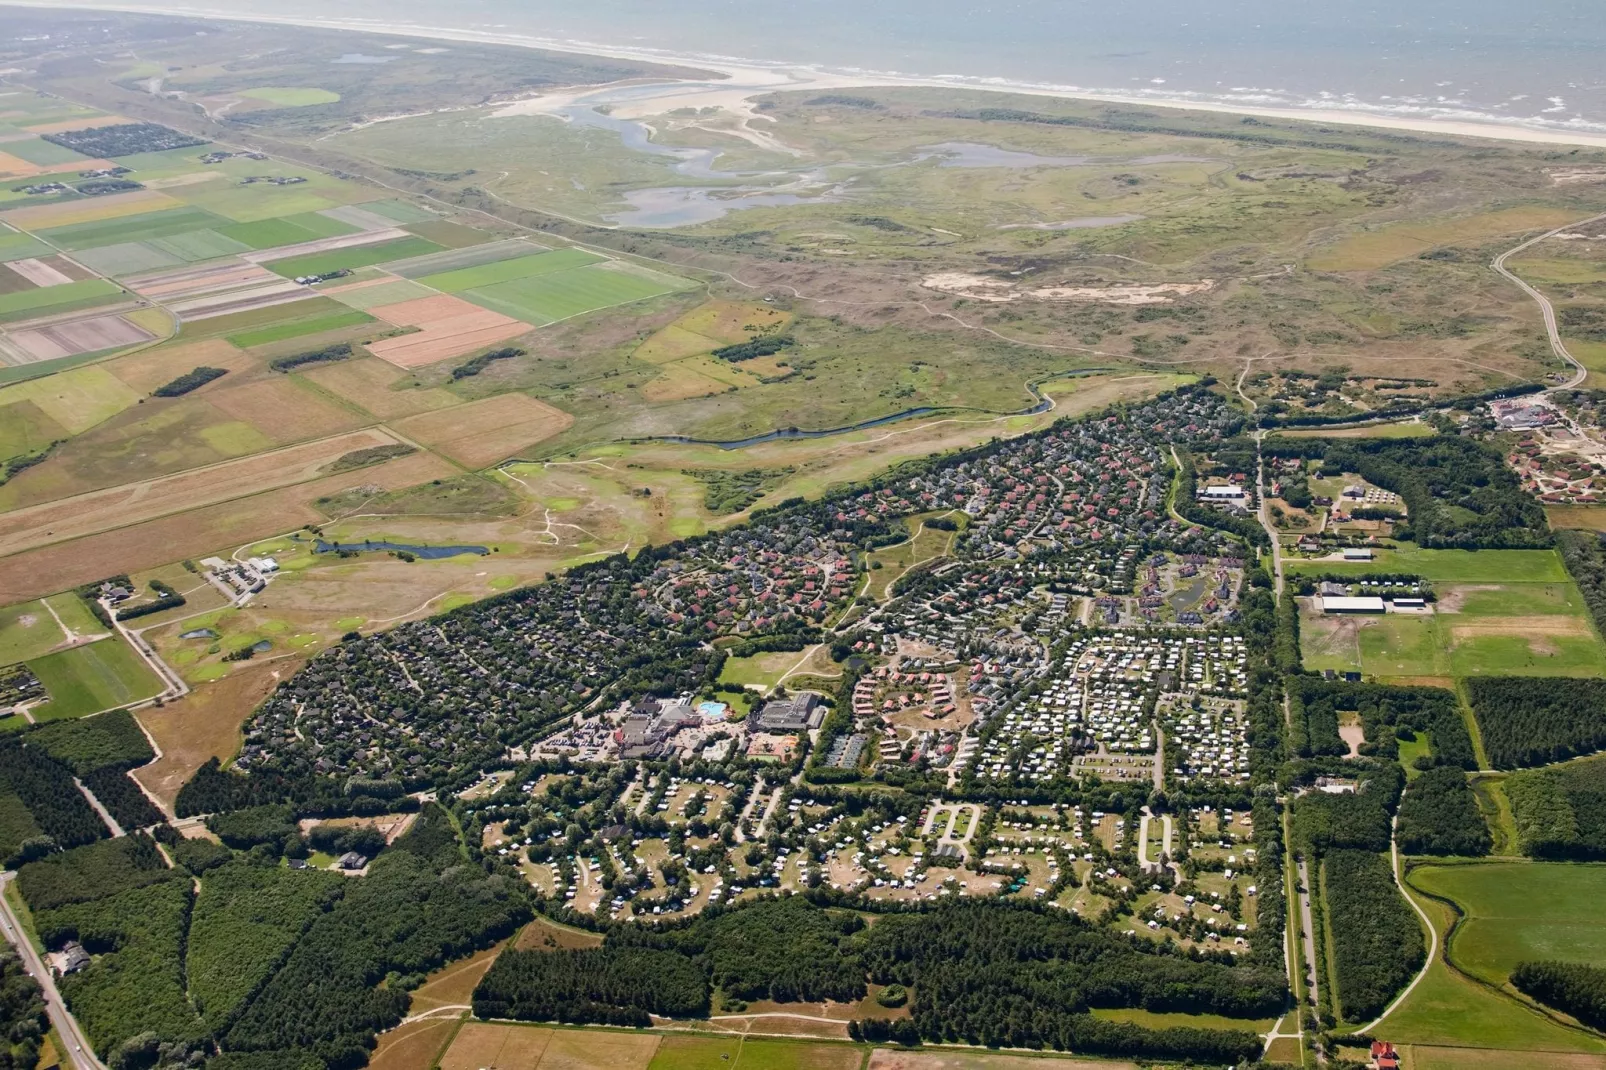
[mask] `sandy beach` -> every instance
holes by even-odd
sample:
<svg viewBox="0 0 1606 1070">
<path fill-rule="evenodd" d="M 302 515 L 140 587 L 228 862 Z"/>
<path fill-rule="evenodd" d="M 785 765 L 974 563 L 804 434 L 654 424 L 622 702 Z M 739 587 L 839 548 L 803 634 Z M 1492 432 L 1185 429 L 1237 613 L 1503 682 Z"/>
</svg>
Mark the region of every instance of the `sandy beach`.
<svg viewBox="0 0 1606 1070">
<path fill-rule="evenodd" d="M 613 115 L 638 120 L 680 109 L 715 107 L 739 116 L 745 127 L 754 116 L 751 101 L 765 94 L 780 91 L 831 91 L 856 88 L 901 87 L 943 88 L 1181 109 L 1524 143 L 1606 148 L 1606 134 L 1544 129 L 1519 124 L 1379 114 L 1362 108 L 1263 107 L 1253 104 L 1088 91 L 1070 87 L 1011 83 L 996 79 L 936 78 L 825 70 L 810 66 L 760 63 L 733 57 L 673 54 L 658 50 L 549 39 L 514 33 L 498 33 L 367 19 L 277 17 L 203 8 L 176 8 L 144 4 L 115 5 L 67 2 L 51 6 L 349 30 L 429 39 L 507 45 L 681 67 L 710 74 L 714 78 L 662 83 L 661 90 L 613 106 Z M 545 113 L 574 102 L 575 97 L 599 90 L 594 86 L 575 91 L 550 93 L 505 105 L 502 114 Z M 0 0 L 0 6 L 31 6 L 11 0 Z"/>
</svg>

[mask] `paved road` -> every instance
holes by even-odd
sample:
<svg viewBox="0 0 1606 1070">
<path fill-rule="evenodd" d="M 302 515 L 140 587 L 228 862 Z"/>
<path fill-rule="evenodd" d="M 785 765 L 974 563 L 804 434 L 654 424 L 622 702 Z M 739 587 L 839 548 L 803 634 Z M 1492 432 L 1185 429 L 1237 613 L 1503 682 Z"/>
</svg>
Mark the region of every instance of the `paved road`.
<svg viewBox="0 0 1606 1070">
<path fill-rule="evenodd" d="M 1553 352 L 1574 369 L 1572 377 L 1557 389 L 1569 389 L 1579 386 L 1587 376 L 1587 369 L 1570 353 L 1560 335 L 1554 308 L 1549 300 L 1535 288 L 1507 268 L 1506 263 L 1509 258 L 1556 235 L 1606 218 L 1606 213 L 1584 220 L 1567 224 L 1528 240 L 1496 257 L 1491 263 L 1492 269 L 1522 289 L 1540 308 Z"/>
<path fill-rule="evenodd" d="M 1309 972 L 1309 990 L 1310 1000 L 1313 1005 L 1319 1005 L 1320 972 L 1317 965 L 1318 946 L 1316 942 L 1310 899 L 1312 888 L 1307 863 L 1302 860 L 1298 863 L 1298 875 L 1299 889 L 1298 894 L 1306 962 L 1305 966 Z"/>
<path fill-rule="evenodd" d="M 1404 1002 L 1426 975 L 1438 953 L 1438 935 L 1431 918 L 1406 890 L 1402 877 L 1402 870 L 1397 840 L 1398 815 L 1394 817 L 1391 835 L 1391 868 L 1401 893 L 1414 909 L 1429 933 L 1430 940 L 1423 966 L 1407 987 L 1390 1003 L 1374 1021 L 1362 1027 L 1361 1032 L 1371 1033 L 1399 1006 Z"/>
<path fill-rule="evenodd" d="M 19 953 L 28 971 L 42 987 L 50 1021 L 70 1051 L 66 1053 L 75 1066 L 92 1070 L 108 1070 L 94 1054 L 92 1047 L 78 1024 L 67 1009 L 55 985 L 51 971 L 41 959 L 24 933 L 9 903 L 0 895 L 0 927 L 3 927 L 6 938 Z M 0 874 L 0 892 L 15 877 L 13 873 Z"/>
</svg>

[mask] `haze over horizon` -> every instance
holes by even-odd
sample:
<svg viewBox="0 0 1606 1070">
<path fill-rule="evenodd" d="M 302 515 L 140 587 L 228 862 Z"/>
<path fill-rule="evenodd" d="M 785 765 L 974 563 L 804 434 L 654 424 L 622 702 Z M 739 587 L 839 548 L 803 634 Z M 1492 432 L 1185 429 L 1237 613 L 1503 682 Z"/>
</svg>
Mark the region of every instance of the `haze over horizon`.
<svg viewBox="0 0 1606 1070">
<path fill-rule="evenodd" d="M 1090 0 L 1023 0 L 995 5 L 919 0 L 886 0 L 870 5 L 842 0 L 801 0 L 783 7 L 726 0 L 606 0 L 588 5 L 563 5 L 540 0 L 348 0 L 336 9 L 308 0 L 244 1 L 226 13 L 313 19 L 354 19 L 519 35 L 688 56 L 710 55 L 932 77 L 947 76 L 1249 106 L 1341 109 L 1404 117 L 1492 121 L 1579 132 L 1606 132 L 1606 77 L 1600 73 L 1600 56 L 1606 53 L 1606 26 L 1596 6 L 1577 0 L 1535 0 L 1519 13 L 1493 0 L 1420 0 L 1335 4 L 1304 0 L 1235 0 L 1201 5 L 1183 0 L 1101 3 Z M 201 0 L 130 4 L 107 0 L 105 7 L 158 6 L 167 10 L 221 13 L 221 6 Z"/>
</svg>

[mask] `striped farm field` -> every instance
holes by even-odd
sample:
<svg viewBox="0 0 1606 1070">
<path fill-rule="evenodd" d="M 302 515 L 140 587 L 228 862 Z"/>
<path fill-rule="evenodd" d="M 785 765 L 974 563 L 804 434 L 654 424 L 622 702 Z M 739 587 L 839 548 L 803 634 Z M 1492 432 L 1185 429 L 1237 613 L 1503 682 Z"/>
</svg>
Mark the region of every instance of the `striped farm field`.
<svg viewBox="0 0 1606 1070">
<path fill-rule="evenodd" d="M 261 250 L 312 242 L 323 238 L 338 237 L 355 232 L 356 228 L 345 222 L 315 212 L 229 225 L 218 229 L 218 233 L 241 243 L 253 250 Z"/>
<path fill-rule="evenodd" d="M 50 246 L 38 241 L 28 234 L 0 230 L 0 262 L 7 262 L 22 259 L 36 258 L 49 255 L 55 251 Z"/>
<path fill-rule="evenodd" d="M 694 284 L 684 279 L 626 268 L 615 262 L 504 282 L 463 292 L 463 296 L 485 307 L 538 324 L 550 323 L 592 311 L 624 304 L 688 288 Z"/>
<path fill-rule="evenodd" d="M 602 261 L 603 257 L 578 249 L 567 248 L 420 277 L 418 281 L 447 293 L 457 293 L 472 289 L 584 267 Z"/>
<path fill-rule="evenodd" d="M 320 288 L 323 294 L 352 308 L 366 311 L 381 306 L 398 304 L 435 295 L 434 291 L 413 281 L 402 279 L 386 280 L 380 279 L 337 288 Z"/>
<path fill-rule="evenodd" d="M 226 336 L 227 340 L 234 345 L 245 348 L 312 335 L 375 322 L 374 318 L 360 311 L 354 309 L 320 318 L 298 319 L 287 323 Z"/>
<path fill-rule="evenodd" d="M 187 262 L 215 259 L 250 250 L 250 246 L 209 229 L 204 229 L 151 240 L 148 244 Z"/>
<path fill-rule="evenodd" d="M 225 224 L 227 220 L 199 208 L 183 207 L 134 215 L 118 219 L 84 223 L 41 230 L 40 236 L 50 242 L 70 250 L 86 249 L 128 242 L 136 242 L 175 235 Z"/>
<path fill-rule="evenodd" d="M 416 279 L 430 275 L 442 274 L 480 265 L 515 259 L 546 251 L 545 247 L 522 239 L 511 239 L 459 249 L 453 249 L 430 255 L 387 264 L 387 271 L 403 278 Z"/>
<path fill-rule="evenodd" d="M 91 198 L 13 208 L 0 214 L 0 218 L 11 224 L 36 231 L 149 213 L 182 206 L 177 200 L 155 190 L 136 190 L 129 192 Z"/>
<path fill-rule="evenodd" d="M 411 236 L 404 238 L 367 245 L 358 245 L 271 262 L 270 270 L 287 278 L 305 275 L 324 274 L 343 269 L 349 270 L 440 251 L 441 247 L 424 239 Z"/>
<path fill-rule="evenodd" d="M 174 255 L 145 242 L 129 242 L 78 251 L 73 255 L 85 265 L 106 275 L 120 277 L 181 265 L 185 261 Z"/>
<path fill-rule="evenodd" d="M 91 299 L 118 295 L 123 292 L 116 284 L 102 279 L 88 279 L 56 286 L 35 288 L 7 294 L 0 294 L 0 315 L 79 303 Z"/>
</svg>

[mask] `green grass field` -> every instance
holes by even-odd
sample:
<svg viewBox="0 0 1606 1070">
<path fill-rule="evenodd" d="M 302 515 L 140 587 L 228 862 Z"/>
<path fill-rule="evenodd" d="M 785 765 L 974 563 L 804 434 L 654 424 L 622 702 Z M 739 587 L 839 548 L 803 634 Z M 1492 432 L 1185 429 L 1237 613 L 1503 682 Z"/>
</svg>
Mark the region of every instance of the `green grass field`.
<svg viewBox="0 0 1606 1070">
<path fill-rule="evenodd" d="M 148 242 L 128 242 L 88 249 L 75 252 L 74 258 L 89 267 L 103 274 L 116 277 L 127 276 L 179 265 L 184 263 L 183 259 Z"/>
<path fill-rule="evenodd" d="M 376 244 L 301 256 L 269 262 L 263 266 L 286 278 L 330 272 L 341 269 L 354 269 L 427 254 L 440 251 L 441 247 L 424 239 L 413 237 Z"/>
<path fill-rule="evenodd" d="M 1559 1025 L 1508 996 L 1455 972 L 1440 958 L 1435 958 L 1422 980 L 1400 1006 L 1376 1029 L 1376 1035 L 1395 1043 L 1438 1045 L 1455 1048 L 1491 1048 L 1514 1053 L 1547 1051 L 1606 1053 L 1606 1040 Z M 1449 908 L 1416 894 L 1412 896 L 1428 913 L 1441 936 L 1447 931 L 1452 917 Z M 1525 1066 L 1523 1062 L 1515 1060 L 1487 1065 Z"/>
<path fill-rule="evenodd" d="M 1606 866 L 1582 864 L 1521 862 L 1450 866 L 1423 866 L 1412 871 L 1411 881 L 1424 891 L 1456 902 L 1465 918 L 1457 928 L 1449 949 L 1452 962 L 1474 977 L 1498 985 L 1505 983 L 1512 969 L 1521 961 L 1550 959 L 1597 964 L 1606 960 Z"/>
<path fill-rule="evenodd" d="M 410 280 L 400 279 L 394 281 L 367 286 L 344 293 L 329 293 L 329 298 L 355 309 L 364 310 L 435 295 L 435 291 Z"/>
<path fill-rule="evenodd" d="M 302 107 L 339 102 L 341 95 L 325 89 L 304 87 L 285 87 L 270 86 L 241 90 L 238 95 L 251 99 L 259 100 L 281 107 Z"/>
<path fill-rule="evenodd" d="M 544 247 L 522 239 L 513 239 L 488 243 L 460 249 L 450 249 L 433 255 L 387 264 L 387 270 L 406 279 L 416 279 L 429 275 L 446 273 L 470 267 L 523 257 L 545 251 Z"/>
<path fill-rule="evenodd" d="M 50 246 L 38 241 L 28 234 L 20 232 L 0 230 L 0 262 L 51 255 L 54 251 Z"/>
<path fill-rule="evenodd" d="M 436 214 L 406 201 L 391 199 L 362 202 L 363 209 L 394 221 L 399 224 L 414 224 L 432 221 L 440 218 Z"/>
<path fill-rule="evenodd" d="M 269 249 L 353 233 L 357 228 L 340 221 L 313 212 L 259 220 L 254 222 L 232 224 L 219 228 L 218 232 L 255 250 Z"/>
<path fill-rule="evenodd" d="M 41 657 L 66 639 L 64 634 L 46 607 L 38 600 L 0 609 L 0 665 L 9 665 Z"/>
<path fill-rule="evenodd" d="M 149 245 L 188 262 L 219 258 L 250 250 L 251 246 L 210 229 L 202 229 L 168 237 L 152 239 Z"/>
<path fill-rule="evenodd" d="M 1568 581 L 1568 575 L 1558 553 L 1553 550 L 1478 550 L 1474 551 L 1403 548 L 1398 550 L 1379 549 L 1372 562 L 1347 562 L 1285 558 L 1285 568 L 1291 574 L 1324 574 L 1359 576 L 1380 573 L 1413 573 L 1435 582 L 1500 583 Z"/>
<path fill-rule="evenodd" d="M 686 1036 L 669 1035 L 663 1038 L 646 1070 L 754 1070 L 856 1070 L 863 1060 L 865 1049 L 857 1045 L 798 1039 Z"/>
<path fill-rule="evenodd" d="M 301 319 L 278 325 L 225 336 L 232 344 L 244 348 L 375 322 L 373 317 L 355 309 L 317 318 Z"/>
<path fill-rule="evenodd" d="M 602 257 L 577 249 L 561 249 L 420 277 L 417 281 L 448 293 L 454 293 L 516 280 L 536 277 L 585 266 L 602 261 Z"/>
<path fill-rule="evenodd" d="M 116 284 L 103 279 L 88 279 L 56 286 L 35 288 L 8 294 L 0 294 L 0 314 L 23 312 L 85 302 L 95 299 L 114 296 L 123 292 Z"/>
<path fill-rule="evenodd" d="M 69 372 L 7 386 L 0 393 L 0 407 L 23 401 L 31 401 L 53 420 L 71 434 L 78 434 L 138 402 L 140 396 L 103 368 L 77 368 Z"/>
<path fill-rule="evenodd" d="M 72 251 L 173 236 L 226 224 L 227 220 L 203 209 L 187 206 L 107 220 L 74 224 L 41 231 L 40 236 L 52 243 Z"/>
<path fill-rule="evenodd" d="M 43 166 L 52 166 L 83 161 L 88 161 L 91 157 L 37 137 L 25 140 L 6 142 L 4 152 L 36 165 Z"/>
<path fill-rule="evenodd" d="M 666 276 L 652 278 L 597 266 L 593 266 L 510 281 L 464 291 L 460 295 L 483 306 L 516 318 L 539 324 L 555 322 L 588 312 L 645 299 L 689 287 L 691 283 Z"/>
<path fill-rule="evenodd" d="M 149 698 L 161 692 L 162 683 L 130 646 L 119 639 L 106 639 L 29 661 L 28 665 L 44 685 L 51 699 L 32 710 L 35 720 L 42 721 L 83 716 Z"/>
<path fill-rule="evenodd" d="M 13 401 L 0 408 L 0 458 L 8 458 L 42 449 L 67 435 L 61 424 L 48 416 L 33 401 Z"/>
<path fill-rule="evenodd" d="M 1596 676 L 1606 674 L 1606 652 L 1576 586 L 1567 580 L 1552 582 L 1436 584 L 1437 611 L 1430 615 L 1394 614 L 1335 617 L 1321 614 L 1314 600 L 1305 603 L 1301 624 L 1301 650 L 1306 669 L 1356 670 L 1378 677 L 1504 675 Z"/>
</svg>

